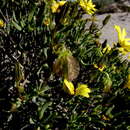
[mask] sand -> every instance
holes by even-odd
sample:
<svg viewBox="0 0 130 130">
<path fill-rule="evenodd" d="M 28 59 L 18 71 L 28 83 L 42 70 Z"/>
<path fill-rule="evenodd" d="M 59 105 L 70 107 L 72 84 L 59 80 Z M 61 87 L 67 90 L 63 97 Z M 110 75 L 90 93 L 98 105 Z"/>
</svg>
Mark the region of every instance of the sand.
<svg viewBox="0 0 130 130">
<path fill-rule="evenodd" d="M 114 29 L 114 25 L 118 25 L 123 28 L 126 28 L 127 33 L 127 37 L 129 37 L 130 39 L 130 13 L 114 13 L 110 14 L 111 16 L 110 20 L 109 20 L 108 24 L 106 24 L 102 30 L 102 34 L 100 40 L 102 42 L 106 39 L 107 39 L 109 44 L 112 45 L 112 43 L 117 41 L 117 39 L 118 39 L 116 30 Z M 102 22 L 102 20 L 109 14 L 105 14 L 101 15 L 97 15 L 97 18 L 99 26 L 101 26 Z"/>
</svg>

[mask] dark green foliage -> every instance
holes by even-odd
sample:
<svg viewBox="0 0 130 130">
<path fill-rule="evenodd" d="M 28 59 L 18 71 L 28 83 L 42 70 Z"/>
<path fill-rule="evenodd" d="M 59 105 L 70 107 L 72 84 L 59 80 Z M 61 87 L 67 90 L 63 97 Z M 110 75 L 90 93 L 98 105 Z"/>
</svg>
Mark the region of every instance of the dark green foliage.
<svg viewBox="0 0 130 130">
<path fill-rule="evenodd" d="M 102 51 L 107 46 L 99 43 L 100 30 L 94 22 L 94 16 L 91 18 L 82 19 L 83 12 L 80 10 L 80 14 L 76 3 L 70 2 L 66 3 L 61 9 L 59 13 L 52 14 L 44 0 L 33 1 L 25 0 L 3 0 L 0 4 L 1 9 L 0 12 L 0 18 L 6 23 L 6 27 L 0 28 L 0 128 L 10 130 L 22 130 L 26 129 L 47 130 L 63 129 L 72 130 L 81 130 L 92 129 L 96 130 L 105 129 L 129 129 L 130 115 L 130 91 L 126 88 L 124 86 L 126 82 L 127 76 L 130 72 L 129 68 L 130 64 L 127 60 L 123 60 L 119 53 L 118 49 L 115 47 L 111 49 L 109 53 Z M 63 83 L 63 78 L 53 73 L 53 65 L 58 56 L 58 52 L 63 44 L 67 49 L 71 51 L 72 55 L 76 58 L 80 65 L 80 72 L 77 78 L 73 81 L 74 85 L 78 83 L 86 83 L 92 91 L 90 94 L 90 98 L 69 95 L 63 91 L 62 87 Z M 101 71 L 93 65 L 101 66 L 105 65 L 104 70 Z M 48 25 L 45 24 L 48 19 L 52 22 Z"/>
</svg>

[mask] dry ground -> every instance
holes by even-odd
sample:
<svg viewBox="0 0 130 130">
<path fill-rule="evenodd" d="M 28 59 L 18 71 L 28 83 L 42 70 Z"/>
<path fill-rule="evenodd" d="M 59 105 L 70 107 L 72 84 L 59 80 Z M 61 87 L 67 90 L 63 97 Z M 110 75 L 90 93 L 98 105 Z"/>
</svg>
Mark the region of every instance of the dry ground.
<svg viewBox="0 0 130 130">
<path fill-rule="evenodd" d="M 123 29 L 123 27 L 126 28 L 127 33 L 127 37 L 129 37 L 130 39 L 130 13 L 114 13 L 110 14 L 111 15 L 111 19 L 109 21 L 107 25 L 106 24 L 102 30 L 101 41 L 102 42 L 106 39 L 107 39 L 109 44 L 112 45 L 113 42 L 116 42 L 118 37 L 117 38 L 117 33 L 114 28 L 114 25 L 118 25 L 122 27 Z M 101 15 L 97 15 L 98 23 L 100 26 L 102 22 L 102 21 L 108 14 L 103 14 Z"/>
</svg>

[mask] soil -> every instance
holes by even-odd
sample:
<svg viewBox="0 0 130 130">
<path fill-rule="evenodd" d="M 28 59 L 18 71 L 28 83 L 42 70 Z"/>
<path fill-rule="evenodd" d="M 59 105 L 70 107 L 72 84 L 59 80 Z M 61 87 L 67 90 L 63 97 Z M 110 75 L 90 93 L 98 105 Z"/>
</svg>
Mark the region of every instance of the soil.
<svg viewBox="0 0 130 130">
<path fill-rule="evenodd" d="M 116 30 L 114 29 L 114 25 L 118 25 L 122 28 L 125 28 L 127 33 L 127 38 L 130 38 L 130 13 L 126 12 L 124 13 L 112 13 L 108 15 L 111 15 L 111 17 L 108 23 L 106 24 L 102 30 L 101 29 L 102 34 L 100 38 L 100 42 L 103 43 L 105 39 L 106 41 L 107 39 L 107 43 L 111 45 L 109 46 L 113 46 L 113 43 L 117 43 L 118 38 Z M 97 18 L 99 26 L 102 26 L 102 22 L 104 18 L 109 14 L 107 13 L 101 15 L 97 15 Z M 126 56 L 124 56 L 124 58 L 129 58 Z M 130 61 L 130 59 L 127 60 Z M 130 53 L 129 54 L 130 56 Z"/>
<path fill-rule="evenodd" d="M 114 25 L 118 25 L 122 28 L 125 28 L 127 32 L 127 37 L 129 37 L 130 39 L 130 13 L 124 12 L 126 13 L 110 13 L 111 17 L 109 21 L 104 27 L 102 30 L 102 34 L 100 40 L 101 38 L 101 42 L 103 42 L 106 38 L 108 42 L 111 46 L 114 42 L 116 42 L 118 38 L 116 30 L 114 29 Z M 102 24 L 103 19 L 109 14 L 107 13 L 101 15 L 97 15 L 97 18 L 99 26 L 103 25 Z"/>
</svg>

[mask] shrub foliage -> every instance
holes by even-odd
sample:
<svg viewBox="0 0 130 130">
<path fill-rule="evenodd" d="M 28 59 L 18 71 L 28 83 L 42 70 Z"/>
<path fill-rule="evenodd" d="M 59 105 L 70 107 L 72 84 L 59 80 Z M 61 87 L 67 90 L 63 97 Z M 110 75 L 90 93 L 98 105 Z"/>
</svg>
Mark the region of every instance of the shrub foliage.
<svg viewBox="0 0 130 130">
<path fill-rule="evenodd" d="M 70 129 L 79 130 L 92 129 L 96 130 L 105 129 L 130 129 L 130 96 L 129 85 L 130 64 L 127 60 L 123 58 L 119 50 L 120 46 L 119 44 L 114 44 L 112 48 L 108 47 L 107 40 L 101 44 L 99 41 L 101 30 L 95 22 L 96 18 L 95 15 L 91 15 L 84 17 L 83 16 L 86 12 L 79 6 L 79 2 L 75 1 L 68 1 L 61 5 L 59 3 L 58 7 L 52 6 L 53 0 L 7 0 L 2 0 L 0 3 L 0 19 L 1 17 L 0 26 L 0 128 L 10 130 L 15 130 L 34 129 L 39 130 Z M 63 89 L 64 81 L 65 78 L 69 80 L 76 88 L 77 84 L 86 84 L 91 91 L 88 98 L 81 95 L 74 95 L 70 93 L 70 90 Z M 101 25 L 105 25 L 109 17 L 108 15 Z"/>
</svg>

